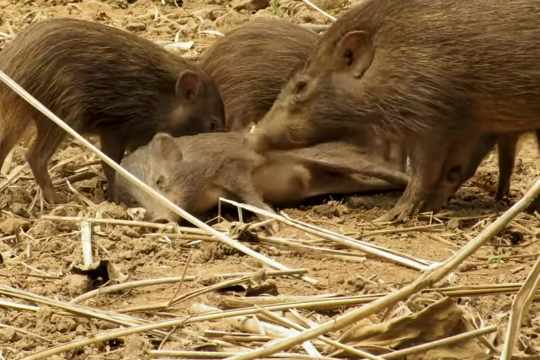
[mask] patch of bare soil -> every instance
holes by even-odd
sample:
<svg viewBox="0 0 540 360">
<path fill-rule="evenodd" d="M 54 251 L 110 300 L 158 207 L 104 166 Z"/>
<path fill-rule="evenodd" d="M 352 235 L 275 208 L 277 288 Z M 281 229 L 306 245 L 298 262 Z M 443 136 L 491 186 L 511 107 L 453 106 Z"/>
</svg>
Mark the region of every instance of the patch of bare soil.
<svg viewBox="0 0 540 360">
<path fill-rule="evenodd" d="M 387 293 L 401 288 L 420 276 L 419 271 L 351 250 L 285 225 L 277 236 L 294 242 L 294 246 L 252 238 L 244 244 L 292 269 L 305 269 L 318 283 L 313 284 L 293 276 L 261 277 L 206 292 L 195 291 L 232 278 L 226 274 L 259 272 L 262 268 L 255 260 L 199 234 L 171 234 L 170 229 L 120 225 L 105 223 L 92 226 L 93 258 L 105 265 L 90 276 L 82 274 L 81 222 L 60 220 L 41 216 L 137 219 L 133 212 L 104 201 L 104 177 L 95 157 L 73 142 L 67 142 L 55 155 L 49 167 L 56 186 L 71 200 L 62 206 L 49 206 L 43 202 L 24 158 L 25 146 L 18 146 L 2 168 L 0 185 L 0 358 L 17 359 L 64 343 L 95 336 L 127 324 L 170 319 L 194 314 L 193 304 L 203 304 L 223 309 L 258 303 L 260 294 L 287 296 L 355 296 Z M 495 154 L 490 154 L 476 175 L 458 193 L 444 212 L 435 216 L 422 216 L 404 225 L 377 225 L 372 221 L 390 208 L 398 197 L 398 193 L 315 199 L 298 208 L 284 210 L 291 217 L 420 259 L 439 261 L 446 259 L 476 235 L 499 214 L 520 198 L 540 172 L 536 143 L 527 137 L 522 143 L 513 179 L 511 198 L 501 205 L 493 200 L 498 175 Z M 257 16 L 280 16 L 297 23 L 326 24 L 327 19 L 301 2 L 292 0 L 272 1 L 262 10 L 247 10 L 237 1 L 212 0 L 198 1 L 185 0 L 180 8 L 174 1 L 128 0 L 0 0 L 0 47 L 25 26 L 47 18 L 67 16 L 95 21 L 123 28 L 155 41 L 166 43 L 194 41 L 188 50 L 172 49 L 187 57 L 194 58 L 216 39 L 214 31 L 224 32 Z M 496 348 L 501 345 L 503 330 L 507 323 L 514 288 L 510 292 L 456 297 L 449 303 L 432 294 L 420 297 L 368 318 L 347 334 L 340 332 L 331 335 L 368 351 L 408 347 L 438 338 L 469 330 L 472 323 L 481 326 L 496 325 L 499 329 L 485 339 Z M 45 358 L 50 359 L 141 359 L 150 357 L 149 352 L 159 349 L 236 352 L 261 346 L 273 336 L 271 331 L 260 332 L 260 322 L 254 328 L 225 319 L 201 321 L 163 329 L 164 333 L 148 332 L 95 343 Z M 521 214 L 506 230 L 483 247 L 441 285 L 449 287 L 522 283 L 540 253 L 540 221 L 537 215 Z M 127 276 L 127 281 L 177 277 L 157 285 L 132 288 L 94 296 L 79 302 L 83 310 L 66 307 L 69 302 L 97 286 L 114 284 L 114 272 L 119 279 Z M 540 305 L 533 303 L 517 346 L 522 354 L 538 356 L 540 351 Z M 423 359 L 481 358 L 487 347 L 469 342 L 462 346 L 446 347 L 406 358 Z M 300 315 L 312 323 L 322 323 L 351 308 L 362 306 L 358 303 L 314 310 L 300 308 L 297 315 L 279 314 L 297 322 Z M 335 16 L 350 4 L 344 1 L 318 1 Z M 331 346 L 314 343 L 324 355 L 339 356 Z M 382 334 L 369 326 L 386 321 L 387 329 Z M 79 179 L 68 186 L 65 179 L 74 176 Z M 291 352 L 304 354 L 304 348 L 296 347 Z M 8 286 L 26 293 L 7 292 Z M 387 323 L 402 316 L 400 324 Z M 409 316 L 420 311 L 417 321 Z M 337 250 L 331 253 L 313 247 Z M 259 335 L 250 337 L 246 333 L 254 331 Z"/>
</svg>

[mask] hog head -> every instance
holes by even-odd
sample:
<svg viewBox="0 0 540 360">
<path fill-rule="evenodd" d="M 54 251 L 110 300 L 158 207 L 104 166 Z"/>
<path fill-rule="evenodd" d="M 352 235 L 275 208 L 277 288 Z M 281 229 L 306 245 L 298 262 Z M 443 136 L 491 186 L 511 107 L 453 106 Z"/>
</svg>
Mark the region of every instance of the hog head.
<svg viewBox="0 0 540 360">
<path fill-rule="evenodd" d="M 329 141 L 351 141 L 369 131 L 369 119 L 377 114 L 376 109 L 368 106 L 369 98 L 364 101 L 362 94 L 364 90 L 361 79 L 371 66 L 374 52 L 370 39 L 363 33 L 356 30 L 345 35 L 340 41 L 334 54 L 321 55 L 315 52 L 304 68 L 294 76 L 284 88 L 272 108 L 248 136 L 248 144 L 258 152 L 274 149 L 288 149 L 308 146 Z"/>
<path fill-rule="evenodd" d="M 167 120 L 163 124 L 159 131 L 168 133 L 174 136 L 191 135 L 193 134 L 225 130 L 225 113 L 223 101 L 219 91 L 214 82 L 203 71 L 185 70 L 179 74 L 175 88 L 175 95 L 171 101 L 171 107 L 167 110 L 169 114 L 164 114 Z"/>
</svg>

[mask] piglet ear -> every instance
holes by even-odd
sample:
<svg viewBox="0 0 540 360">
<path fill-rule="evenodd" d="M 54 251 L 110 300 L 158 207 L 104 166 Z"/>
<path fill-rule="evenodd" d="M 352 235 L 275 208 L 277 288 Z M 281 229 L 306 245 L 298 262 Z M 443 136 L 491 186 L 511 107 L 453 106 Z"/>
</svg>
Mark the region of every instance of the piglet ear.
<svg viewBox="0 0 540 360">
<path fill-rule="evenodd" d="M 167 133 L 159 133 L 155 135 L 150 144 L 152 153 L 156 154 L 158 157 L 167 161 L 178 162 L 182 160 L 182 154 L 181 149 L 176 139 Z"/>
<path fill-rule="evenodd" d="M 195 72 L 190 70 L 187 70 L 180 73 L 177 80 L 176 85 L 176 95 L 185 97 L 189 102 L 196 98 L 199 93 L 201 89 L 202 81 L 200 75 Z"/>
<path fill-rule="evenodd" d="M 338 61 L 351 68 L 353 72 L 353 77 L 360 78 L 370 66 L 374 55 L 374 47 L 369 34 L 363 31 L 352 31 L 345 34 L 338 43 L 337 56 L 339 56 Z"/>
</svg>

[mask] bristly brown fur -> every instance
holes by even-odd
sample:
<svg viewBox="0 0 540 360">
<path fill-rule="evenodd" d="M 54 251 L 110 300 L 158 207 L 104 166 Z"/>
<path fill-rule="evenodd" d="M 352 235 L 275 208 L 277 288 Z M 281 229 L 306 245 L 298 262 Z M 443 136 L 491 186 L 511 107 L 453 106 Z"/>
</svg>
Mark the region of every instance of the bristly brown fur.
<svg viewBox="0 0 540 360">
<path fill-rule="evenodd" d="M 233 30 L 206 50 L 201 59 L 201 66 L 214 80 L 218 85 L 224 101 L 228 127 L 232 129 L 240 129 L 246 127 L 249 123 L 259 121 L 270 108 L 282 89 L 296 69 L 304 64 L 319 38 L 316 34 L 297 25 L 283 20 L 271 18 L 263 19 L 254 20 L 240 27 Z"/>
<path fill-rule="evenodd" d="M 540 101 L 540 71 L 538 67 L 540 56 L 540 28 L 537 23 L 540 16 L 540 2 L 528 0 L 517 0 L 510 2 L 502 0 L 369 0 L 346 12 L 323 36 L 319 46 L 311 56 L 311 68 L 317 71 L 337 70 L 332 60 L 336 45 L 345 33 L 354 30 L 367 31 L 372 38 L 376 58 L 362 80 L 365 86 L 358 96 L 362 105 L 381 112 L 385 115 L 376 119 L 381 127 L 422 131 L 428 128 L 445 126 L 451 128 L 472 117 L 482 120 L 482 126 L 494 131 L 505 132 L 510 126 L 525 130 L 532 128 L 530 117 L 536 117 L 534 123 L 540 126 Z M 508 106 L 497 106 L 497 114 L 491 109 L 503 98 Z M 456 108 L 461 108 L 465 116 L 456 116 Z"/>
<path fill-rule="evenodd" d="M 95 133 L 101 136 L 103 150 L 115 160 L 120 161 L 126 147 L 134 148 L 149 141 L 157 131 L 171 132 L 176 135 L 197 133 L 206 130 L 217 117 L 223 125 L 223 103 L 216 87 L 206 74 L 196 66 L 168 52 L 154 43 L 129 33 L 97 23 L 71 19 L 53 19 L 31 25 L 17 36 L 0 54 L 0 68 L 30 93 L 77 131 Z M 32 120 L 37 124 L 37 137 L 27 157 L 36 178 L 49 201 L 52 196 L 50 180 L 46 170 L 48 160 L 64 136 L 62 131 L 2 84 L 0 88 L 0 120 L 3 128 L 0 137 L 0 164 Z M 195 100 L 190 102 L 177 94 L 177 80 L 180 73 L 190 71 L 200 77 L 202 84 Z"/>
</svg>

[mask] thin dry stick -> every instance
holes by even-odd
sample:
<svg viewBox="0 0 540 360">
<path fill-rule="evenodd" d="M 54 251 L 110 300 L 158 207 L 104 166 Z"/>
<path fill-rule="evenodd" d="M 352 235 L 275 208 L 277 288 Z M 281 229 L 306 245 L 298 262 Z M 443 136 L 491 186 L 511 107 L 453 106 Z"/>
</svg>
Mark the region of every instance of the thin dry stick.
<svg viewBox="0 0 540 360">
<path fill-rule="evenodd" d="M 432 224 L 430 225 L 425 225 L 409 227 L 403 228 L 404 227 L 398 228 L 384 229 L 365 232 L 360 233 L 361 236 L 368 236 L 388 234 L 401 233 L 424 230 L 432 230 L 444 227 L 444 224 Z"/>
<path fill-rule="evenodd" d="M 164 357 L 173 357 L 193 359 L 222 359 L 235 354 L 235 352 L 194 351 L 184 351 L 162 350 L 152 350 L 147 353 L 153 358 Z M 320 356 L 314 357 L 303 354 L 287 353 L 277 353 L 269 358 L 284 359 L 291 358 L 297 360 L 340 360 L 337 358 L 328 357 Z"/>
<path fill-rule="evenodd" d="M 286 224 L 297 228 L 309 233 L 325 239 L 330 240 L 361 251 L 368 254 L 381 257 L 385 259 L 414 269 L 423 271 L 429 268 L 429 262 L 425 261 L 421 261 L 408 257 L 401 256 L 380 247 L 376 247 L 370 244 L 335 233 L 329 231 L 325 229 L 321 229 L 312 225 L 299 224 L 292 220 L 280 215 L 266 211 L 250 205 L 241 203 L 226 199 L 222 198 L 219 200 L 233 205 L 277 220 Z"/>
<path fill-rule="evenodd" d="M 186 279 L 187 270 L 191 262 L 193 252 L 191 251 L 190 250 L 189 256 L 184 267 L 181 280 L 178 284 L 174 293 L 168 303 L 168 306 L 171 306 L 178 295 L 183 285 L 184 281 L 185 277 Z"/>
<path fill-rule="evenodd" d="M 385 248 L 381 246 L 368 242 L 346 236 L 327 229 L 323 228 L 301 221 L 297 219 L 290 218 L 287 214 L 281 211 L 281 215 L 293 223 L 302 227 L 308 228 L 313 230 L 317 232 L 321 232 L 329 235 L 333 237 L 337 237 L 347 241 L 350 241 L 356 244 L 359 244 L 367 246 L 371 248 L 377 249 L 390 254 L 407 259 L 411 259 L 428 267 L 433 267 L 439 263 L 433 261 L 422 259 L 390 249 Z M 408 228 L 404 228 L 404 232 L 408 232 Z"/>
<path fill-rule="evenodd" d="M 79 142 L 117 172 L 121 176 L 134 186 L 156 200 L 160 204 L 195 226 L 214 236 L 220 241 L 265 264 L 271 267 L 283 270 L 289 270 L 286 266 L 255 251 L 239 242 L 216 230 L 173 203 L 160 193 L 149 186 L 125 169 L 102 152 L 63 121 L 1 70 L 0 71 L 0 79 L 15 92 L 35 108 L 61 128 L 72 136 Z M 309 278 L 305 280 L 311 283 L 318 283 L 315 279 Z"/>
<path fill-rule="evenodd" d="M 392 352 L 387 354 L 381 355 L 384 359 L 391 359 L 402 358 L 409 355 L 432 349 L 438 347 L 455 343 L 484 335 L 493 332 L 497 330 L 497 326 L 493 325 L 484 328 L 471 331 L 460 334 L 442 339 L 437 340 L 423 344 L 400 350 Z"/>
<path fill-rule="evenodd" d="M 51 340 L 46 338 L 39 335 L 23 329 L 16 327 L 0 323 L 0 328 L 5 328 L 13 330 L 16 332 L 27 335 L 27 336 L 35 338 L 46 342 L 50 343 L 54 342 Z"/>
<path fill-rule="evenodd" d="M 163 230 L 183 232 L 187 233 L 204 235 L 211 236 L 206 232 L 198 228 L 182 227 L 175 224 L 165 224 L 141 221 L 126 220 L 106 218 L 97 218 L 75 217 L 64 216 L 44 215 L 40 217 L 42 219 L 54 221 L 75 222 L 79 223 L 82 221 L 86 221 L 95 224 L 103 224 L 120 225 L 153 228 Z"/>
<path fill-rule="evenodd" d="M 323 10 L 319 7 L 310 1 L 308 0 L 302 0 L 305 4 L 319 12 L 328 18 L 333 21 L 336 21 L 336 18 Z"/>
<path fill-rule="evenodd" d="M 252 275 L 248 275 L 240 278 L 228 280 L 215 284 L 203 287 L 199 289 L 196 289 L 173 299 L 168 303 L 169 306 L 173 305 L 177 305 L 178 303 L 183 302 L 206 293 L 216 290 L 228 287 L 245 282 L 252 279 L 256 277 L 260 277 L 264 273 L 255 273 Z"/>
<path fill-rule="evenodd" d="M 109 286 L 90 291 L 81 295 L 76 298 L 72 299 L 70 303 L 76 304 L 96 296 L 134 288 L 158 285 L 181 282 L 183 278 L 182 276 L 178 277 L 171 277 L 155 279 L 138 280 Z M 303 269 L 291 269 L 293 270 L 281 271 L 269 271 L 265 272 L 266 277 L 267 276 L 299 275 L 307 273 L 307 270 Z M 221 278 L 231 278 L 249 275 L 251 273 L 232 273 L 230 274 L 223 274 Z M 197 276 L 186 276 L 183 281 L 192 281 L 198 278 Z"/>
<path fill-rule="evenodd" d="M 279 340 L 270 346 L 249 352 L 230 357 L 231 360 L 249 360 L 266 356 L 287 349 L 330 331 L 336 331 L 395 304 L 411 295 L 431 286 L 441 280 L 481 247 L 484 243 L 492 238 L 506 227 L 518 214 L 527 209 L 540 193 L 540 179 L 538 179 L 521 200 L 515 204 L 496 220 L 488 226 L 475 238 L 437 267 L 421 275 L 417 280 L 398 291 L 389 294 L 358 309 L 354 310 L 311 329 L 304 331 L 299 334 L 283 340 Z"/>
<path fill-rule="evenodd" d="M 523 317 L 528 311 L 533 298 L 540 284 L 540 259 L 539 257 L 525 282 L 517 294 L 513 302 L 503 350 L 500 357 L 501 360 L 510 360 L 512 357 L 513 350 L 518 337 L 523 318 Z"/>
<path fill-rule="evenodd" d="M 134 326 L 148 323 L 148 321 L 125 315 L 108 311 L 104 311 L 84 306 L 67 303 L 45 297 L 45 296 L 38 295 L 22 290 L 0 285 L 0 294 L 23 299 L 50 306 L 55 308 L 59 308 L 70 313 L 91 317 L 126 326 Z M 160 331 L 155 333 L 160 336 L 164 336 L 167 334 Z"/>
<path fill-rule="evenodd" d="M 327 344 L 335 347 L 342 350 L 354 355 L 373 360 L 383 360 L 383 358 L 341 343 L 324 336 L 319 336 L 318 339 Z M 271 319 L 278 322 L 285 324 L 294 329 L 300 331 L 305 331 L 305 328 L 293 322 L 286 318 L 277 315 L 263 308 L 259 308 L 263 314 L 267 316 Z"/>
<path fill-rule="evenodd" d="M 38 306 L 23 304 L 11 302 L 3 299 L 0 299 L 0 307 L 4 307 L 11 308 L 19 310 L 22 310 L 35 312 L 39 311 L 39 307 Z"/>
<path fill-rule="evenodd" d="M 90 223 L 86 221 L 82 221 L 80 224 L 81 242 L 84 268 L 87 269 L 93 264 L 92 237 L 92 228 Z"/>
<path fill-rule="evenodd" d="M 260 241 L 278 245 L 282 245 L 294 248 L 311 252 L 328 254 L 335 255 L 355 257 L 363 257 L 366 255 L 358 253 L 354 253 L 315 246 L 305 245 L 297 242 L 282 238 L 276 237 L 270 237 L 259 235 L 258 238 Z"/>
</svg>

